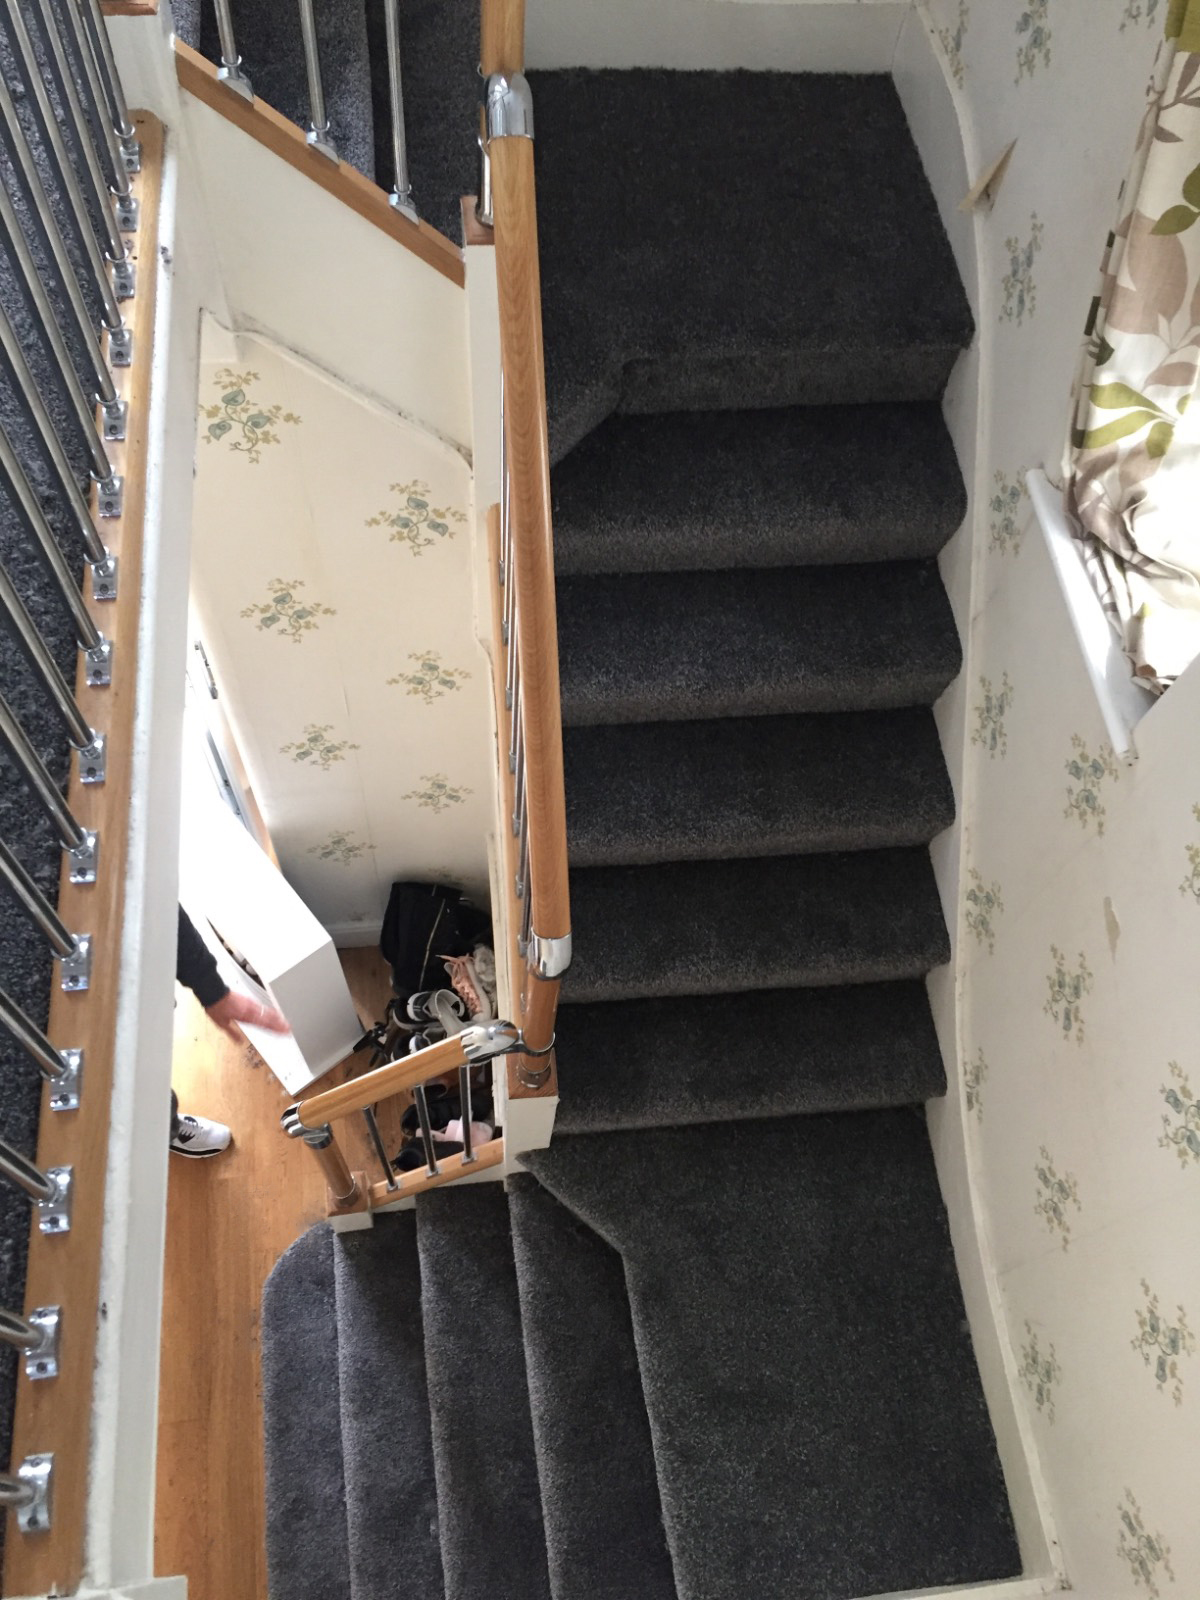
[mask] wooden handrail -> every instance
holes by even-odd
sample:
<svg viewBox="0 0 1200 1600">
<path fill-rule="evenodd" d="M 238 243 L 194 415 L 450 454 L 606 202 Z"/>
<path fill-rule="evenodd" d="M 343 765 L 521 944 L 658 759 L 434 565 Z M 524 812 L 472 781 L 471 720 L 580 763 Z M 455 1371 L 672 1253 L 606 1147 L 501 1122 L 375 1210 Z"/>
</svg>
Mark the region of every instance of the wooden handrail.
<svg viewBox="0 0 1200 1600">
<path fill-rule="evenodd" d="M 386 1064 L 338 1086 L 300 1101 L 296 1107 L 301 1127 L 315 1130 L 335 1119 L 371 1106 L 382 1100 L 457 1068 L 468 1061 L 459 1036 L 454 1035 L 415 1054 Z"/>
<path fill-rule="evenodd" d="M 562 939 L 570 935 L 566 823 L 555 586 L 535 189 L 532 139 L 507 136 L 490 140 L 507 457 L 511 486 L 512 566 L 518 601 L 517 645 L 521 667 L 533 933 L 541 939 Z"/>
<path fill-rule="evenodd" d="M 69 994 L 56 987 L 51 998 L 48 1035 L 57 1048 L 83 1048 L 87 1059 L 80 1109 L 59 1115 L 49 1109 L 49 1086 L 43 1096 L 37 1151 L 40 1168 L 73 1167 L 73 1218 L 70 1232 L 52 1237 L 31 1229 L 25 1306 L 61 1305 L 65 1308 L 57 1379 L 18 1385 L 12 1460 L 36 1453 L 54 1453 L 53 1526 L 35 1536 L 22 1536 L 10 1512 L 5 1553 L 5 1595 L 74 1594 L 83 1573 L 96 1339 L 100 1313 L 101 1254 L 118 1005 L 123 986 L 120 968 L 133 760 L 151 371 L 154 349 L 158 217 L 162 176 L 163 128 L 155 118 L 138 111 L 132 116 L 142 148 L 142 169 L 132 182 L 140 205 L 139 232 L 130 236 L 130 248 L 138 267 L 138 293 L 129 305 L 134 357 L 121 382 L 122 397 L 129 402 L 127 438 L 107 445 L 114 469 L 126 481 L 122 516 L 103 522 L 104 539 L 120 563 L 120 587 L 116 602 L 89 606 L 114 648 L 112 682 L 106 689 L 90 686 L 81 662 L 75 697 L 92 726 L 108 735 L 108 770 L 104 785 L 82 785 L 75 770 L 68 792 L 69 806 L 82 825 L 101 834 L 100 872 L 94 885 L 71 884 L 65 863 L 57 906 L 69 928 L 93 933 L 93 971 L 88 991 Z"/>
<path fill-rule="evenodd" d="M 481 0 L 480 68 L 484 79 L 495 73 L 511 74 L 524 69 L 525 0 Z"/>
</svg>

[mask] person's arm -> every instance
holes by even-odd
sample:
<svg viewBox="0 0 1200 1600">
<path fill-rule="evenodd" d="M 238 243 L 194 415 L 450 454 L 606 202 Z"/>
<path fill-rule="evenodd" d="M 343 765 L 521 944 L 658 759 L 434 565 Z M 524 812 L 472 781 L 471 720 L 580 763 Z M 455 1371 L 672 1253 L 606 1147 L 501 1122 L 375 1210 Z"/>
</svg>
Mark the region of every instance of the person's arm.
<svg viewBox="0 0 1200 1600">
<path fill-rule="evenodd" d="M 234 1038 L 238 1037 L 234 1023 L 247 1023 L 281 1033 L 290 1032 L 286 1019 L 277 1009 L 230 990 L 220 977 L 215 959 L 183 908 L 179 906 L 177 980 L 193 991 L 211 1019 Z"/>
</svg>

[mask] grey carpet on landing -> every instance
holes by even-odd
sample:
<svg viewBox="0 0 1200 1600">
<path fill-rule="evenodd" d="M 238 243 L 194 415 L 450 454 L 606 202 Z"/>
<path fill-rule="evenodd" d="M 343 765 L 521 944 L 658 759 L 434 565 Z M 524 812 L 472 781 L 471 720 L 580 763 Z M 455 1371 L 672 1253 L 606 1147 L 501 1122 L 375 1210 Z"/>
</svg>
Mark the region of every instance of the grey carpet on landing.
<svg viewBox="0 0 1200 1600">
<path fill-rule="evenodd" d="M 947 241 L 890 79 L 574 69 L 533 74 L 574 946 L 558 1020 L 559 1105 L 553 1143 L 506 1184 L 447 1185 L 417 1199 L 415 1270 L 409 1222 L 337 1258 L 338 1328 L 353 1600 L 408 1592 L 403 1565 L 386 1556 L 435 1510 L 446 1600 L 741 1600 L 745 1593 L 822 1600 L 1003 1580 L 1021 1567 L 970 1335 L 921 1103 L 946 1091 L 945 1071 L 924 980 L 950 953 L 928 845 L 955 817 L 932 706 L 961 668 L 959 641 L 936 561 L 965 511 L 965 493 L 938 402 L 972 324 Z M 354 1470 L 390 1423 L 401 1435 L 425 1383 L 433 1464 L 384 1491 Z M 440 56 L 421 52 L 435 7 L 414 8 L 418 74 Z M 444 146 L 446 122 L 432 105 L 413 136 Z M 373 1374 L 390 1356 L 399 1371 L 379 1384 L 387 1424 L 372 1413 Z M 371 1564 L 355 1554 L 356 1529 L 375 1529 Z M 445 26 L 466 30 L 455 0 Z"/>
</svg>

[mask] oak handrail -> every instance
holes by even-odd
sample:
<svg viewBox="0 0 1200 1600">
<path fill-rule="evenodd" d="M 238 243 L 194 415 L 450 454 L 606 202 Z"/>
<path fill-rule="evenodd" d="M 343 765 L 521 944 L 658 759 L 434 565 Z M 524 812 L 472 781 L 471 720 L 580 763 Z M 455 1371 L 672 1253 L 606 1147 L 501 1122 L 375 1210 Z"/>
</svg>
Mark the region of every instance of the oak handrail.
<svg viewBox="0 0 1200 1600">
<path fill-rule="evenodd" d="M 418 1052 L 383 1065 L 335 1087 L 300 1101 L 294 1108 L 301 1127 L 314 1131 L 333 1120 L 374 1105 L 378 1102 L 457 1068 L 468 1060 L 460 1035 L 453 1035 Z"/>
<path fill-rule="evenodd" d="M 480 70 L 484 79 L 495 73 L 513 74 L 524 69 L 525 0 L 481 0 Z"/>
</svg>

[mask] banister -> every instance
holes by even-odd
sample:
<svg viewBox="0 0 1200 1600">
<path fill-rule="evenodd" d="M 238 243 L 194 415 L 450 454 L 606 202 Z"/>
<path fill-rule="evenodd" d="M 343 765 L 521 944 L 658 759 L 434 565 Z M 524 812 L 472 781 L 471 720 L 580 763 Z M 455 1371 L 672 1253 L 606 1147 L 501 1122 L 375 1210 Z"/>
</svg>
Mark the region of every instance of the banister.
<svg viewBox="0 0 1200 1600">
<path fill-rule="evenodd" d="M 485 79 L 496 73 L 514 73 L 522 71 L 524 66 L 525 0 L 481 0 L 480 70 Z"/>
</svg>

